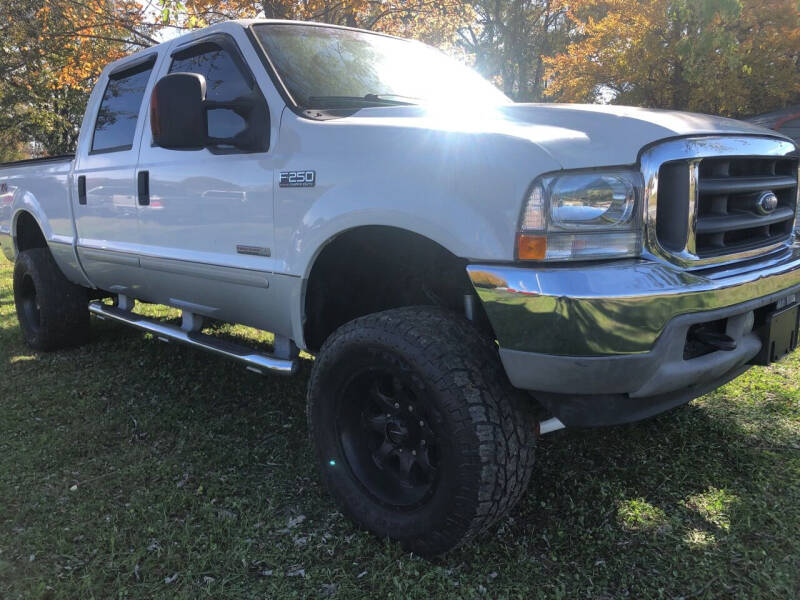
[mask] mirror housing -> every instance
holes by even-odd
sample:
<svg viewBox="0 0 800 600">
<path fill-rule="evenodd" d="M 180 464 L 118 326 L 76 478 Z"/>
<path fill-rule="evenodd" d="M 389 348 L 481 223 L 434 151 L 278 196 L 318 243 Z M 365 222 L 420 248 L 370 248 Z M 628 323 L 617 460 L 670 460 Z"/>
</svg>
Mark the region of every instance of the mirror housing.
<svg viewBox="0 0 800 600">
<path fill-rule="evenodd" d="M 203 75 L 192 73 L 174 73 L 165 76 L 156 83 L 151 96 L 151 130 L 154 144 L 167 149 L 180 150 L 196 150 L 207 148 L 214 153 L 224 153 L 232 151 L 253 152 L 266 152 L 269 146 L 269 111 L 263 98 L 257 91 L 228 102 L 219 102 L 206 100 L 206 81 Z M 247 125 L 245 129 L 231 138 L 217 138 L 208 136 L 208 110 L 230 110 L 244 119 Z"/>
<path fill-rule="evenodd" d="M 150 107 L 150 123 L 154 143 L 162 148 L 181 150 L 201 149 L 207 144 L 207 118 L 205 105 L 206 97 L 206 80 L 202 75 L 191 73 L 173 73 L 165 76 L 156 83 L 152 93 Z"/>
</svg>

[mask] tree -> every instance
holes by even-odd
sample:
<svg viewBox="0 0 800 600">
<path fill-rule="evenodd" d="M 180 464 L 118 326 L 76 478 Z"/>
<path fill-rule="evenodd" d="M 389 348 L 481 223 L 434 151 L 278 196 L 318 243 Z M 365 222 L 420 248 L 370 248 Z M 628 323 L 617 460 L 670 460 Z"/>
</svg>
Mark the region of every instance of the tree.
<svg viewBox="0 0 800 600">
<path fill-rule="evenodd" d="M 566 16 L 566 9 L 560 0 L 476 0 L 473 5 L 477 16 L 475 21 L 460 30 L 460 41 L 466 51 L 475 56 L 475 68 L 500 86 L 508 96 L 520 101 L 541 101 L 546 84 L 544 59 L 565 49 L 572 23 Z"/>
<path fill-rule="evenodd" d="M 564 49 L 572 22 L 568 20 L 561 0 L 306 0 L 302 2 L 281 0 L 166 0 L 164 7 L 164 21 L 179 27 L 201 26 L 221 20 L 261 15 L 271 18 L 316 21 L 362 28 L 417 39 L 456 52 L 461 51 L 465 60 L 472 60 L 476 69 L 502 87 L 508 95 L 519 100 L 540 100 L 545 85 L 543 57 L 552 55 Z"/>
<path fill-rule="evenodd" d="M 736 117 L 770 110 L 800 99 L 800 8 L 795 0 L 575 0 L 568 5 L 568 17 L 577 26 L 575 39 L 563 53 L 547 61 L 548 95 L 563 101 L 594 101 L 606 99 L 619 103 L 688 110 Z"/>
<path fill-rule="evenodd" d="M 152 36 L 153 27 L 146 24 L 146 6 L 132 0 L 3 0 L 0 11 L 0 126 L 8 139 L 25 141 L 32 144 L 48 155 L 72 152 L 77 139 L 78 128 L 89 93 L 103 65 L 138 48 L 145 47 L 155 42 Z"/>
<path fill-rule="evenodd" d="M 159 32 L 167 28 L 192 29 L 228 19 L 261 16 L 321 21 L 376 30 L 419 39 L 441 46 L 452 45 L 459 27 L 475 18 L 472 8 L 461 0 L 302 0 L 59 0 L 2 0 L 0 5 L 0 128 L 5 133 L 0 142 L 0 154 L 19 153 L 17 139 L 29 143 L 49 155 L 74 151 L 83 110 L 90 92 L 103 67 L 110 61 L 158 42 Z"/>
<path fill-rule="evenodd" d="M 163 11 L 164 22 L 177 27 L 198 27 L 233 18 L 254 18 L 258 16 L 266 18 L 315 21 L 373 30 L 416 39 L 440 46 L 450 45 L 455 41 L 457 30 L 475 17 L 470 5 L 463 0 L 306 0 L 302 1 L 280 0 L 164 0 Z"/>
</svg>

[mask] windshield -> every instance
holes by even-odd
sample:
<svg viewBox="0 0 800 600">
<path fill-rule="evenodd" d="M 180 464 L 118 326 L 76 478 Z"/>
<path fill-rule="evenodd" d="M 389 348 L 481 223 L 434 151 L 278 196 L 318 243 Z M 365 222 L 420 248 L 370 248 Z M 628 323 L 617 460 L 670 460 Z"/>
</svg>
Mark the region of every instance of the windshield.
<svg viewBox="0 0 800 600">
<path fill-rule="evenodd" d="M 297 104 L 305 108 L 324 108 L 408 104 L 506 104 L 512 102 L 492 85 L 470 69 L 436 49 L 417 42 L 357 31 L 310 25 L 286 24 L 263 24 L 254 26 L 254 30 L 280 77 Z"/>
</svg>

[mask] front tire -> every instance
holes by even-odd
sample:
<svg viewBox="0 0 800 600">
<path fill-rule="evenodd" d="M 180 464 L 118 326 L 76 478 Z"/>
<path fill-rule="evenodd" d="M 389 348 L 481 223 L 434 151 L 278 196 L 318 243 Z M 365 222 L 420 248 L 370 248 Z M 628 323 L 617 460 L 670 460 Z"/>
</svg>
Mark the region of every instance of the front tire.
<svg viewBox="0 0 800 600">
<path fill-rule="evenodd" d="M 399 540 L 406 549 L 427 557 L 446 552 L 476 536 L 512 508 L 526 489 L 533 465 L 535 424 L 524 397 L 509 384 L 500 364 L 496 349 L 479 334 L 469 321 L 451 312 L 429 307 L 395 309 L 359 318 L 341 327 L 325 342 L 314 364 L 308 395 L 309 426 L 324 484 L 348 517 L 379 536 Z"/>
<path fill-rule="evenodd" d="M 66 280 L 47 248 L 36 248 L 22 251 L 16 259 L 13 278 L 15 303 L 18 319 L 25 341 L 31 348 L 41 351 L 51 351 L 82 344 L 87 340 L 89 329 L 88 299 L 87 290 Z"/>
</svg>

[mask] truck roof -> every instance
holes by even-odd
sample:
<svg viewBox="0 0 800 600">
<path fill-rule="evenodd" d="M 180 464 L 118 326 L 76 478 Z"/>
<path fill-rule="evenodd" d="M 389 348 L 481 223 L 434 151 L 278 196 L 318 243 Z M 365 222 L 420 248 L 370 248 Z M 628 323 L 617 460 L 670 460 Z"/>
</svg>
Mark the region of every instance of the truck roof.
<svg viewBox="0 0 800 600">
<path fill-rule="evenodd" d="M 187 41 L 228 27 L 232 24 L 240 26 L 245 29 L 257 24 L 285 24 L 292 25 L 313 26 L 354 31 L 409 41 L 404 38 L 374 31 L 345 26 L 313 21 L 286 20 L 274 19 L 238 19 L 219 22 L 204 28 L 194 30 L 187 32 L 156 45 L 133 52 L 106 65 L 105 70 L 112 70 L 128 62 L 135 56 L 143 56 L 158 50 L 161 46 L 178 41 Z"/>
</svg>

